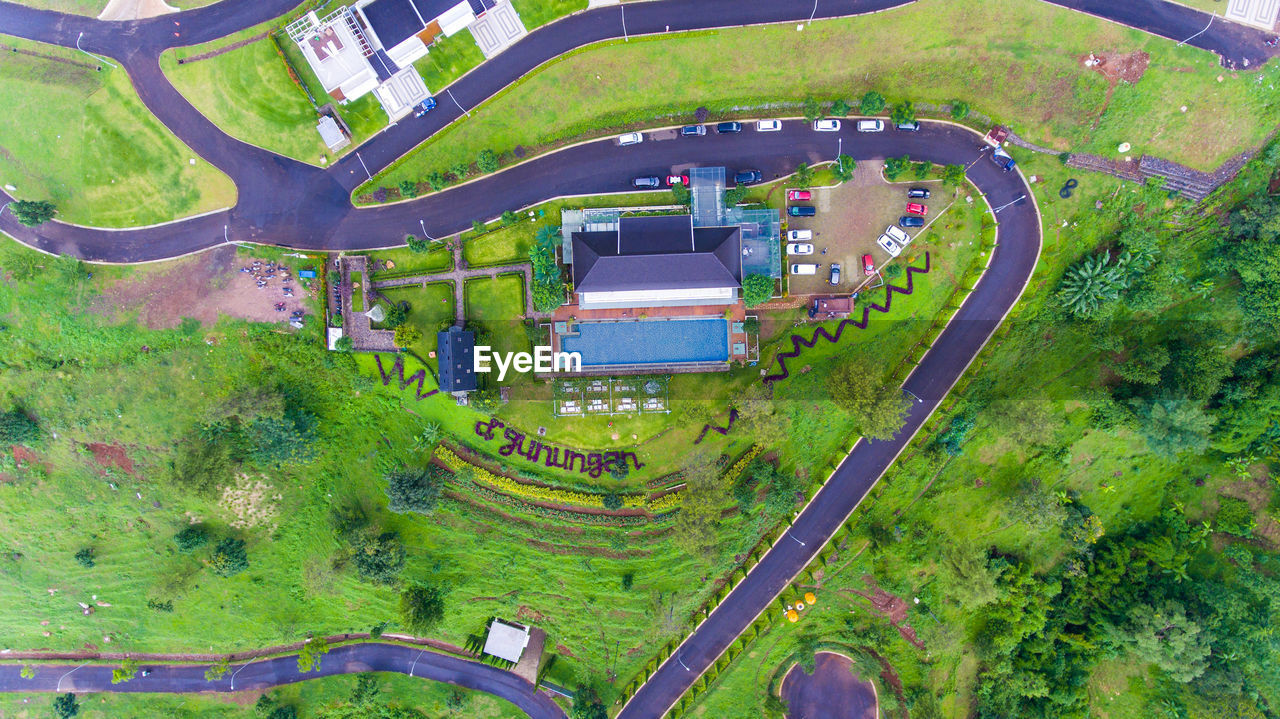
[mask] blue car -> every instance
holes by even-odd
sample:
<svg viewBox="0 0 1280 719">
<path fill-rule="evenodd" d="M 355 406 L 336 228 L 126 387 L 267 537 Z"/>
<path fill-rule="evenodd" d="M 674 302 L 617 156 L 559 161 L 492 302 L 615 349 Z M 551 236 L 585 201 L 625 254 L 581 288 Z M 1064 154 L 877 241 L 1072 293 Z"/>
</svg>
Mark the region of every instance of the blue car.
<svg viewBox="0 0 1280 719">
<path fill-rule="evenodd" d="M 414 117 L 421 117 L 436 107 L 436 100 L 432 97 L 431 96 L 414 107 Z"/>
</svg>

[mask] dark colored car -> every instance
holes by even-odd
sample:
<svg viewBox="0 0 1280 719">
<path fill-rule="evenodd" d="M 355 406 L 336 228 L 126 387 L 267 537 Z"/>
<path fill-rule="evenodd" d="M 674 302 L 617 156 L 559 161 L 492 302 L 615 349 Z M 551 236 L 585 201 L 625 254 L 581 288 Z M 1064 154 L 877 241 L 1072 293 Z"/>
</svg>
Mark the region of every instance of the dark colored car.
<svg viewBox="0 0 1280 719">
<path fill-rule="evenodd" d="M 692 125 L 682 127 L 680 132 L 682 136 L 702 136 L 706 134 L 706 127 L 703 125 Z"/>
<path fill-rule="evenodd" d="M 927 199 L 931 196 L 930 190 L 926 188 L 913 187 L 908 190 L 908 198 Z"/>
<path fill-rule="evenodd" d="M 923 217 L 913 216 L 901 216 L 898 223 L 902 228 L 914 228 L 923 227 L 925 223 L 925 219 Z"/>
<path fill-rule="evenodd" d="M 896 124 L 895 127 L 898 131 L 913 132 L 919 131 L 920 127 L 920 123 L 915 121 L 911 121 L 913 122 L 901 123 Z"/>
<path fill-rule="evenodd" d="M 729 134 L 741 132 L 742 126 L 740 122 L 732 121 L 730 122 L 723 122 L 716 125 L 716 132 L 719 134 Z"/>
<path fill-rule="evenodd" d="M 749 185 L 758 183 L 763 181 L 763 174 L 758 170 L 741 170 L 735 174 L 733 178 L 735 183 L 739 185 Z"/>
<path fill-rule="evenodd" d="M 414 107 L 414 117 L 421 117 L 436 107 L 436 100 L 432 97 L 431 96 Z"/>
<path fill-rule="evenodd" d="M 632 183 L 634 188 L 660 188 L 662 185 L 661 179 L 656 176 L 646 176 L 644 177 L 638 177 L 634 178 Z"/>
<path fill-rule="evenodd" d="M 792 205 L 787 208 L 788 215 L 795 217 L 810 217 L 816 215 L 816 208 L 812 206 L 802 205 Z"/>
<path fill-rule="evenodd" d="M 839 285 L 841 280 L 841 265 L 838 263 L 832 263 L 830 267 L 830 278 L 829 280 L 831 285 Z"/>
</svg>

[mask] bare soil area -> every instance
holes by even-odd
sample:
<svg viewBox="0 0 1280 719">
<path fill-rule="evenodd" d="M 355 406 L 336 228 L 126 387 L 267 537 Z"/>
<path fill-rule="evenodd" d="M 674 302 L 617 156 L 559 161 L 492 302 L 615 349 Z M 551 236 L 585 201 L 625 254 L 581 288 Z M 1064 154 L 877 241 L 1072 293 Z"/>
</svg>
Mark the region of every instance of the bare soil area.
<svg viewBox="0 0 1280 719">
<path fill-rule="evenodd" d="M 125 448 L 118 445 L 101 443 L 91 443 L 86 446 L 93 456 L 96 463 L 104 468 L 115 468 L 131 476 L 135 474 L 133 462 L 128 456 Z"/>
<path fill-rule="evenodd" d="M 1103 75 L 1108 80 L 1108 89 L 1102 107 L 1098 110 L 1094 125 L 1100 120 L 1106 109 L 1119 82 L 1135 84 L 1141 79 L 1149 65 L 1150 57 L 1147 52 L 1132 52 L 1128 53 L 1111 52 L 1100 54 L 1092 53 L 1078 58 L 1082 66 Z"/>
<path fill-rule="evenodd" d="M 234 247 L 222 247 L 159 266 L 139 268 L 132 276 L 105 289 L 90 305 L 90 311 L 121 322 L 135 315 L 139 322 L 152 329 L 166 329 L 178 326 L 183 318 L 190 317 L 207 326 L 226 316 L 261 322 L 287 322 L 292 311 L 305 310 L 304 301 L 310 291 L 298 283 L 291 268 L 277 267 L 273 273 L 267 272 L 267 262 L 237 257 Z M 294 296 L 285 296 L 284 287 L 292 288 Z M 245 267 L 253 270 L 254 261 L 259 262 L 258 270 L 244 272 Z M 285 305 L 281 311 L 275 308 L 280 304 Z"/>
</svg>

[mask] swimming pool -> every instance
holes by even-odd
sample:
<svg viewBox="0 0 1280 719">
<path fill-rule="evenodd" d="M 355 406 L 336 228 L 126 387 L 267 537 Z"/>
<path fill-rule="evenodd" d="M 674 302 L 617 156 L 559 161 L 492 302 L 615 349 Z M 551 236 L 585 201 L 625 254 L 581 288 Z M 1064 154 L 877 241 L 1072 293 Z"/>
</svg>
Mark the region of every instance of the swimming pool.
<svg viewBox="0 0 1280 719">
<path fill-rule="evenodd" d="M 723 362 L 728 360 L 728 322 L 719 316 L 699 319 L 582 322 L 573 326 L 577 336 L 561 336 L 560 351 L 581 353 L 583 366 L 666 364 Z"/>
</svg>

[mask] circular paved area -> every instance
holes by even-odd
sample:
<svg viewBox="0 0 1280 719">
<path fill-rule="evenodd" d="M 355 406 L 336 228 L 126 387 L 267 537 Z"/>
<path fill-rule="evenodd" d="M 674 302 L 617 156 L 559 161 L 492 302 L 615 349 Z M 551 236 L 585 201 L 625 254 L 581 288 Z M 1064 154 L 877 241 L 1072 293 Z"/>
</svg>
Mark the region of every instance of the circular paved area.
<svg viewBox="0 0 1280 719">
<path fill-rule="evenodd" d="M 816 666 L 812 675 L 806 673 L 797 665 L 786 675 L 781 689 L 782 697 L 789 705 L 787 719 L 877 719 L 877 702 L 874 687 L 869 681 L 863 681 L 853 673 L 851 660 L 841 655 L 822 651 L 816 655 Z"/>
</svg>

